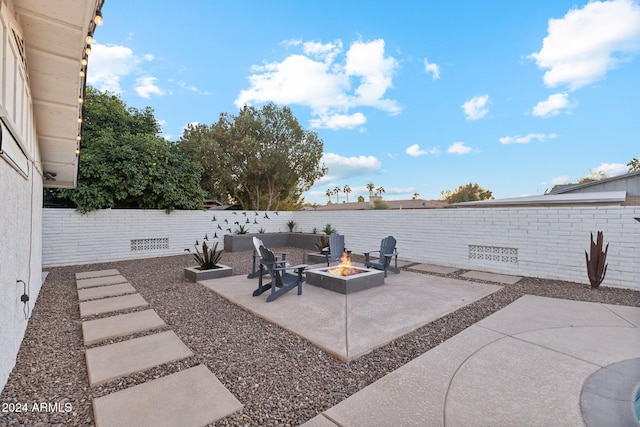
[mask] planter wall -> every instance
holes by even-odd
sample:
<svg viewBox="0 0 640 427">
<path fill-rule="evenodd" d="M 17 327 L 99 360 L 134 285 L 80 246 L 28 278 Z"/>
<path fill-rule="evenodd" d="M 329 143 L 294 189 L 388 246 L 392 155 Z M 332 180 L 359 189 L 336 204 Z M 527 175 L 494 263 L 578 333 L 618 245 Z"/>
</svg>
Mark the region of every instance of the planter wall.
<svg viewBox="0 0 640 427">
<path fill-rule="evenodd" d="M 257 237 L 262 240 L 265 246 L 269 248 L 290 247 L 296 247 L 306 250 L 317 251 L 316 244 L 320 239 L 321 234 L 301 233 L 292 233 L 288 232 L 284 233 L 272 233 L 250 234 L 228 234 L 224 235 L 224 252 L 234 252 L 254 250 L 253 237 Z"/>
<path fill-rule="evenodd" d="M 219 268 L 212 269 L 206 270 L 201 270 L 197 267 L 186 267 L 184 270 L 184 274 L 185 278 L 193 282 L 211 279 L 231 276 L 233 272 L 233 268 L 225 265 L 218 264 Z"/>
</svg>

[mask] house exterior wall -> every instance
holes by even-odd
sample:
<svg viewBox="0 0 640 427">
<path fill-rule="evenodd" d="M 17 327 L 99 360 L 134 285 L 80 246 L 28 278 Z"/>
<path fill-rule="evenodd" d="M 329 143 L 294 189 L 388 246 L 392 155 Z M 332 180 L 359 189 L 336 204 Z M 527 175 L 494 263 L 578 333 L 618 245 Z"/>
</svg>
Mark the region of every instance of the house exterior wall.
<svg viewBox="0 0 640 427">
<path fill-rule="evenodd" d="M 206 233 L 210 238 L 216 233 L 220 242 L 227 228 L 236 229 L 234 222 L 250 220 L 249 232 L 257 232 L 260 227 L 269 232 L 288 231 L 286 223 L 291 219 L 296 222 L 296 231 L 311 232 L 314 227 L 319 231 L 328 223 L 344 236 L 347 248 L 358 253 L 377 249 L 382 238 L 392 234 L 397 240 L 400 258 L 412 261 L 469 269 L 587 283 L 584 252 L 589 246 L 590 232 L 604 231 L 605 242 L 610 244 L 608 256 L 609 269 L 603 285 L 640 289 L 640 223 L 633 218 L 640 217 L 640 206 L 592 207 L 555 207 L 422 210 L 312 211 L 268 213 L 269 219 L 264 218 L 264 211 L 258 214 L 224 211 L 180 211 L 167 215 L 163 211 L 147 210 L 105 210 L 83 215 L 69 209 L 43 209 L 43 262 L 45 266 L 69 265 L 182 254 Z M 140 248 L 132 249 L 132 240 L 139 241 Z"/>
<path fill-rule="evenodd" d="M 29 314 L 35 303 L 41 286 L 42 188 L 42 175 L 33 167 L 40 159 L 35 138 L 32 105 L 26 72 L 9 26 L 9 17 L 6 4 L 0 2 L 0 57 L 5 58 L 0 63 L 0 113 L 3 152 L 0 156 L 0 390 L 2 390 L 13 367 L 27 324 L 24 313 L 25 306 L 20 300 L 25 289 L 19 279 L 28 284 L 29 300 L 28 304 Z"/>
</svg>

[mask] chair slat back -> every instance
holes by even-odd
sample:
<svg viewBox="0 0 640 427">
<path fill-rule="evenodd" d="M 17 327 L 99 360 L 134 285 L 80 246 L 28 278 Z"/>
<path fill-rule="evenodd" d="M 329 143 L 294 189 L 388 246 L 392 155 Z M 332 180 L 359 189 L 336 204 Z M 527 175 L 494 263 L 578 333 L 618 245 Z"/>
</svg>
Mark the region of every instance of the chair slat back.
<svg viewBox="0 0 640 427">
<path fill-rule="evenodd" d="M 279 271 L 274 271 L 275 264 L 276 258 L 273 252 L 265 247 L 260 245 L 260 253 L 263 260 L 269 262 L 265 266 L 272 278 L 275 278 L 277 286 L 282 286 L 282 279 Z"/>
</svg>

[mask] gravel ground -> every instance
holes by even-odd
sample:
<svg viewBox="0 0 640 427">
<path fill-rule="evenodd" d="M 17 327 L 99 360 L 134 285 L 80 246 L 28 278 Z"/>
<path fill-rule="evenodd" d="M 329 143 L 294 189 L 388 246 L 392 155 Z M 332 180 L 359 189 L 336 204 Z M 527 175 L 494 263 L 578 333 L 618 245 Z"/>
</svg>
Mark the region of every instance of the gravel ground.
<svg viewBox="0 0 640 427">
<path fill-rule="evenodd" d="M 299 337 L 246 312 L 204 287 L 184 280 L 182 268 L 193 265 L 190 255 L 57 268 L 51 269 L 35 306 L 15 366 L 0 397 L 0 404 L 27 404 L 26 412 L 0 412 L 0 426 L 84 426 L 93 425 L 92 399 L 202 363 L 206 365 L 244 406 L 244 410 L 215 423 L 221 426 L 280 426 L 299 425 L 468 327 L 526 294 L 619 305 L 640 306 L 640 292 L 613 288 L 592 289 L 585 285 L 557 281 L 526 278 L 495 293 L 458 310 L 349 363 L 341 362 Z M 75 279 L 75 272 L 117 268 L 141 294 L 167 324 L 167 330 L 173 330 L 194 353 L 192 357 L 164 365 L 95 387 L 88 385 Z M 224 253 L 222 263 L 234 267 L 234 274 L 248 274 L 251 264 L 251 252 Z M 289 253 L 288 258 L 294 263 L 301 262 L 302 250 L 295 248 L 279 248 Z M 58 405 L 41 412 L 33 409 L 34 402 Z M 446 277 L 458 277 L 462 270 Z"/>
</svg>

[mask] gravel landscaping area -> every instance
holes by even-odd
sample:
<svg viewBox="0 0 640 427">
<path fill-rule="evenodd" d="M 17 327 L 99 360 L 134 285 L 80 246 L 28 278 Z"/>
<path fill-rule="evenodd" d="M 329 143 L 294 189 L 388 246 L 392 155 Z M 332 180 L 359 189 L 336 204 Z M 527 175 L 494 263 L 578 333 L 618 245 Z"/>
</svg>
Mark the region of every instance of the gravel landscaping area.
<svg viewBox="0 0 640 427">
<path fill-rule="evenodd" d="M 303 339 L 247 312 L 203 286 L 183 280 L 183 267 L 194 265 L 190 255 L 169 257 L 55 268 L 51 269 L 34 308 L 16 364 L 0 397 L 0 403 L 27 404 L 28 410 L 24 413 L 0 412 L 0 426 L 84 426 L 93 425 L 92 399 L 202 363 L 206 365 L 238 400 L 244 404 L 243 410 L 215 423 L 221 426 L 290 426 L 299 425 L 477 322 L 526 294 L 619 305 L 640 306 L 640 291 L 602 287 L 593 291 L 586 285 L 526 277 L 515 285 L 505 285 L 500 291 L 462 308 L 349 363 L 341 362 Z M 194 353 L 192 357 L 164 365 L 95 387 L 88 385 L 75 276 L 78 272 L 117 268 L 166 323 L 166 330 L 173 330 Z M 234 267 L 234 274 L 247 274 L 251 268 L 251 252 L 224 253 L 221 263 Z M 302 261 L 302 250 L 295 248 L 277 248 L 290 254 L 286 257 L 294 264 Z M 32 411 L 33 403 L 58 403 L 59 411 Z M 458 277 L 464 269 L 445 277 Z"/>
</svg>

